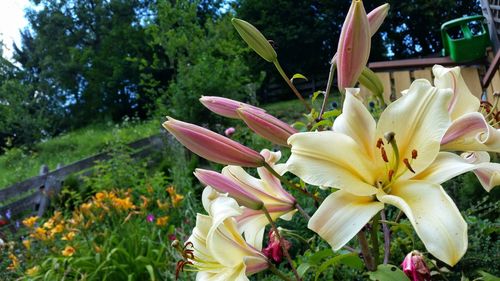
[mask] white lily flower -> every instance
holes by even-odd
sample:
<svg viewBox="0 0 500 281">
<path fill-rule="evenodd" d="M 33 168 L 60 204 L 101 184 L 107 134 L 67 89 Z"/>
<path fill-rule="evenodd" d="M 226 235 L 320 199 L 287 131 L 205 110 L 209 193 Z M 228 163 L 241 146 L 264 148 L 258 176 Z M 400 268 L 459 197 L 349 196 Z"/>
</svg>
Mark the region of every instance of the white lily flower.
<svg viewBox="0 0 500 281">
<path fill-rule="evenodd" d="M 449 151 L 460 151 L 477 152 L 486 151 L 500 153 L 500 130 L 490 125 L 483 115 L 477 111 L 480 109 L 480 102 L 478 98 L 471 93 L 460 73 L 460 67 L 446 68 L 439 65 L 433 66 L 433 71 L 435 78 L 434 82 L 435 86 L 442 89 L 449 88 L 453 90 L 453 95 L 448 107 L 452 121 L 441 142 L 442 150 Z M 477 169 L 473 170 L 484 188 L 489 191 L 497 184 L 500 176 L 500 164 L 496 163 L 485 164 L 484 160 L 471 162 L 469 161 L 473 158 L 477 160 L 481 158 L 473 157 L 468 159 L 464 159 L 465 163 L 474 164 L 478 164 Z M 491 178 L 486 179 L 487 175 Z"/>
<path fill-rule="evenodd" d="M 241 210 L 234 199 L 227 197 L 219 197 L 209 204 L 207 211 L 209 215 L 198 214 L 195 227 L 191 236 L 189 237 L 188 242 L 192 243 L 193 253 L 193 257 L 190 261 L 198 272 L 195 280 L 212 281 L 223 281 L 227 280 L 246 281 L 248 276 L 268 268 L 268 260 L 262 253 L 247 243 L 238 230 L 236 221 L 233 217 L 241 214 Z"/>
<path fill-rule="evenodd" d="M 405 213 L 429 252 L 439 259 L 450 265 L 456 264 L 464 254 L 467 248 L 467 226 L 455 204 L 440 185 L 442 179 L 450 176 L 448 171 L 434 161 L 447 154 L 440 153 L 440 142 L 451 121 L 447 109 L 452 94 L 450 89 L 443 90 L 432 87 L 427 80 L 417 80 L 410 87 L 407 94 L 388 106 L 382 114 L 377 124 L 364 105 L 348 91 L 344 104 L 343 112 L 336 120 L 331 131 L 301 133 L 293 135 L 288 140 L 292 147 L 292 154 L 287 163 L 288 170 L 312 185 L 333 187 L 339 190 L 328 196 L 310 220 L 308 226 L 328 242 L 334 250 L 338 250 L 354 237 L 370 219 L 388 204 L 394 205 Z M 456 173 L 460 173 L 470 170 L 470 166 L 463 165 Z M 440 177 L 434 176 L 433 171 L 438 174 L 441 169 L 448 174 Z"/>
<path fill-rule="evenodd" d="M 296 201 L 281 185 L 280 180 L 273 175 L 264 167 L 257 168 L 259 179 L 250 175 L 242 168 L 238 166 L 227 166 L 222 169 L 222 174 L 235 183 L 242 189 L 251 194 L 261 201 L 273 220 L 280 218 L 290 220 L 296 211 L 295 205 Z M 241 207 L 241 215 L 235 216 L 240 232 L 243 233 L 247 242 L 258 250 L 262 250 L 262 244 L 265 227 L 270 223 L 262 210 L 254 210 L 249 208 Z M 265 149 L 260 153 L 265 159 L 268 164 L 280 174 L 285 174 L 286 164 L 275 164 L 281 157 L 281 152 L 272 152 Z M 214 200 L 221 196 L 227 196 L 218 192 L 207 186 L 203 194 L 202 199 L 205 209 L 209 208 Z"/>
</svg>

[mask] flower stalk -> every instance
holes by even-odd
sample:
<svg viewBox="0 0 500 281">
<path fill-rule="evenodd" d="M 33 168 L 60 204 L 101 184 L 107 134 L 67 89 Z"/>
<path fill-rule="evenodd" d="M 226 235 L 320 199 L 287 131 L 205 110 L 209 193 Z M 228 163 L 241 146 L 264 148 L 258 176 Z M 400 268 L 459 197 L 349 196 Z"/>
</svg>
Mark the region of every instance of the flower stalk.
<svg viewBox="0 0 500 281">
<path fill-rule="evenodd" d="M 291 269 L 295 276 L 297 281 L 301 281 L 301 279 L 296 269 L 290 256 L 284 241 L 279 232 L 273 220 L 268 211 L 264 206 L 262 209 L 267 218 L 271 225 L 271 227 L 279 241 L 281 247 L 284 255 L 290 265 Z"/>
</svg>

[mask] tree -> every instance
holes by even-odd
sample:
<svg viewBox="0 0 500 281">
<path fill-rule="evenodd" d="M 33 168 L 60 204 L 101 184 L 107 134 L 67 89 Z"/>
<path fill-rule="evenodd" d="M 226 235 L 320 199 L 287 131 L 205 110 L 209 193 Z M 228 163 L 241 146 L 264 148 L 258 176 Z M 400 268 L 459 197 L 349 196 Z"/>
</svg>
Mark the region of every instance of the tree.
<svg viewBox="0 0 500 281">
<path fill-rule="evenodd" d="M 140 76 L 136 58 L 144 58 L 149 51 L 143 24 L 147 20 L 148 8 L 152 1 L 144 0 L 127 1 L 123 0 L 87 0 L 83 1 L 69 0 L 31 0 L 40 8 L 28 11 L 27 16 L 32 30 L 22 32 L 22 47 L 15 47 L 16 58 L 29 73 L 30 79 L 38 90 L 58 99 L 70 111 L 68 117 L 74 127 L 85 125 L 93 120 L 111 118 L 118 121 L 123 115 L 139 114 L 143 113 L 138 97 Z"/>
</svg>

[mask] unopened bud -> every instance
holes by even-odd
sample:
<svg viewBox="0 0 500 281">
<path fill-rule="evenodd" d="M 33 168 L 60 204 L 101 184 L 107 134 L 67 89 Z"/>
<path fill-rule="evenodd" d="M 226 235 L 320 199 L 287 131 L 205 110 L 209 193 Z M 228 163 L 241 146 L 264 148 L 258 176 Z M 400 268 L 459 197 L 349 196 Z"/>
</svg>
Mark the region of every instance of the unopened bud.
<svg viewBox="0 0 500 281">
<path fill-rule="evenodd" d="M 287 139 L 292 135 L 298 132 L 298 131 L 286 123 L 266 113 L 248 108 L 242 107 L 237 110 L 240 117 L 247 125 L 252 131 L 266 139 L 274 143 L 284 146 L 288 146 Z"/>
<path fill-rule="evenodd" d="M 265 112 L 265 110 L 261 108 L 257 107 L 241 102 L 226 98 L 215 96 L 201 96 L 200 101 L 206 108 L 215 113 L 222 116 L 229 118 L 238 119 L 240 118 L 236 110 L 241 107 L 246 107 L 251 108 L 254 110 Z"/>
<path fill-rule="evenodd" d="M 371 36 L 369 24 L 365 9 L 361 0 L 353 0 L 343 25 L 339 41 L 337 52 L 337 54 L 338 88 L 343 90 L 354 86 L 367 63 L 370 51 L 371 43 Z"/>
<path fill-rule="evenodd" d="M 277 55 L 274 49 L 268 40 L 264 36 L 260 31 L 251 24 L 241 19 L 233 18 L 231 21 L 233 25 L 244 41 L 258 54 L 263 58 L 269 62 L 275 62 L 277 59 Z"/>
<path fill-rule="evenodd" d="M 421 253 L 415 250 L 407 255 L 401 265 L 404 273 L 413 281 L 427 281 L 431 280 L 430 272 L 427 266 Z"/>
<path fill-rule="evenodd" d="M 226 193 L 237 201 L 239 205 L 255 210 L 261 210 L 264 204 L 261 200 L 251 193 L 249 192 L 242 186 L 228 177 L 224 175 L 217 172 L 208 170 L 200 169 L 196 169 L 194 175 L 204 184 L 209 186 L 222 193 Z"/>
<path fill-rule="evenodd" d="M 167 116 L 168 120 L 163 125 L 180 142 L 187 148 L 194 153 L 208 160 L 218 163 L 228 165 L 235 165 L 245 167 L 260 167 L 264 165 L 264 157 L 257 152 L 237 142 L 204 128 L 188 123 L 176 120 Z"/>
</svg>

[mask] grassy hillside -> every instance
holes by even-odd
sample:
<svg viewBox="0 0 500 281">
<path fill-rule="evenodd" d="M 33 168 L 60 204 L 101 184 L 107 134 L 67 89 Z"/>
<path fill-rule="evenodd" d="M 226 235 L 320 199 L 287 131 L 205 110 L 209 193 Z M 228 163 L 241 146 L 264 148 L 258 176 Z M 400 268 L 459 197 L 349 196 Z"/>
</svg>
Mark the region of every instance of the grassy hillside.
<svg viewBox="0 0 500 281">
<path fill-rule="evenodd" d="M 48 165 L 50 170 L 56 169 L 57 164 L 66 165 L 84 158 L 98 153 L 104 150 L 111 143 L 119 141 L 127 143 L 156 134 L 161 130 L 161 120 L 155 120 L 146 122 L 125 122 L 120 125 L 108 124 L 101 124 L 88 127 L 64 134 L 55 138 L 46 140 L 31 147 L 19 148 L 14 148 L 6 151 L 6 153 L 0 156 L 0 189 L 8 186 L 14 183 L 31 177 L 37 175 L 42 164 Z"/>
</svg>

